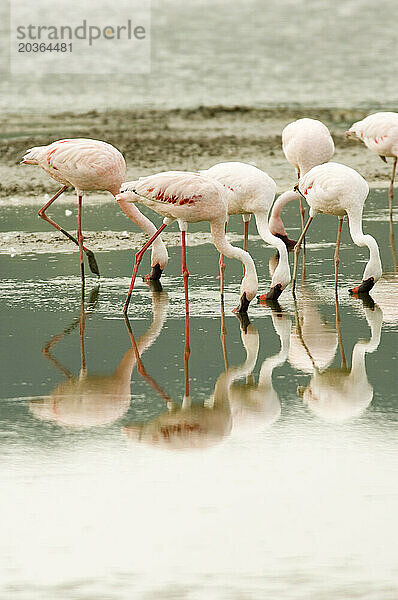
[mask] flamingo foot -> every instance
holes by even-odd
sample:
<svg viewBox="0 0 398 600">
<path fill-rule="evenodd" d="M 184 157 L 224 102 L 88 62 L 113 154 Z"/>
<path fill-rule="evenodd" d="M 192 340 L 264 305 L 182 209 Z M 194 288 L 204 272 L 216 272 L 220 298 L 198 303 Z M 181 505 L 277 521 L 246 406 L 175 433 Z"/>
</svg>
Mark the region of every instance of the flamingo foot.
<svg viewBox="0 0 398 600">
<path fill-rule="evenodd" d="M 245 291 L 240 298 L 240 302 L 238 306 L 232 311 L 236 314 L 240 314 L 247 313 L 247 312 L 250 302 L 247 298 L 246 293 Z"/>
<path fill-rule="evenodd" d="M 150 281 L 159 281 L 161 277 L 162 273 L 162 269 L 161 269 L 159 264 L 157 263 L 156 265 L 152 267 L 151 273 L 143 277 L 143 281 L 148 283 Z"/>
<path fill-rule="evenodd" d="M 362 281 L 360 285 L 355 287 L 349 290 L 350 295 L 368 294 L 369 292 L 373 287 L 375 282 L 374 281 L 374 277 L 371 277 L 366 280 Z"/>
</svg>

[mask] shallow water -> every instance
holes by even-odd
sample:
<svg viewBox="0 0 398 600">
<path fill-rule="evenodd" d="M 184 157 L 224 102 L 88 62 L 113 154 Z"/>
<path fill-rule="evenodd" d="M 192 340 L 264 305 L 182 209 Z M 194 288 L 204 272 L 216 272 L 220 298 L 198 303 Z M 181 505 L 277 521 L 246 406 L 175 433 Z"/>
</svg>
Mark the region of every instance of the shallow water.
<svg viewBox="0 0 398 600">
<path fill-rule="evenodd" d="M 6 49 L 0 57 L 0 70 L 4 72 L 0 85 L 0 109 L 4 112 L 22 112 L 38 113 L 113 109 L 146 106 L 169 108 L 217 104 L 259 106 L 289 105 L 354 107 L 396 107 L 398 92 L 397 78 L 393 76 L 398 36 L 397 28 L 398 4 L 389 0 L 325 0 L 321 2 L 314 0 L 246 0 L 242 2 L 227 2 L 223 0 L 169 0 L 165 2 L 151 0 L 151 74 L 141 75 L 119 73 L 119 56 L 113 56 L 111 46 L 106 58 L 112 66 L 111 75 L 95 75 L 97 66 L 94 62 L 88 75 L 67 77 L 60 75 L 40 76 L 36 73 L 22 76 L 9 76 Z M 7 3 L 2 3 L 0 10 L 0 30 L 6 40 L 8 25 Z"/>
<path fill-rule="evenodd" d="M 385 275 L 371 293 L 377 305 L 367 306 L 349 297 L 347 287 L 360 281 L 368 251 L 351 246 L 346 225 L 342 237 L 340 291 L 341 347 L 339 343 L 332 286 L 333 256 L 337 219 L 320 215 L 315 221 L 307 242 L 305 284 L 300 283 L 296 306 L 288 290 L 280 298 L 280 311 L 254 304 L 249 311 L 251 323 L 245 334 L 231 310 L 238 300 L 241 266 L 235 261 L 227 262 L 225 312 L 227 370 L 222 347 L 217 254 L 198 224 L 189 236 L 188 258 L 191 310 L 189 376 L 191 407 L 185 400 L 184 358 L 185 326 L 180 250 L 174 224 L 165 236 L 171 256 L 160 295 L 139 280 L 129 315 L 134 341 L 120 313 L 130 278 L 132 251 L 143 240 L 113 202 L 102 202 L 99 212 L 92 194 L 84 210 L 84 227 L 95 248 L 95 231 L 129 232 L 117 242 L 106 240 L 96 254 L 102 275 L 99 290 L 93 277 L 87 276 L 86 317 L 81 316 L 77 252 L 71 247 L 49 241 L 47 225 L 35 217 L 36 208 L 19 199 L 12 205 L 3 205 L 0 219 L 1 319 L 3 333 L 0 437 L 3 528 L 0 540 L 0 598 L 22 600 L 47 599 L 214 598 L 394 599 L 398 592 L 396 556 L 397 442 L 396 340 L 398 325 L 398 280 L 390 244 L 386 190 L 373 190 L 365 208 L 364 230 L 379 240 Z M 267 289 L 274 250 L 264 247 L 251 222 L 249 247 L 258 268 L 261 292 Z M 76 214 L 74 203 L 56 205 L 50 215 L 73 230 Z M 298 235 L 298 209 L 290 205 L 285 218 L 291 238 Z M 228 224 L 233 242 L 242 244 L 242 221 L 235 217 Z M 136 369 L 135 341 L 148 377 Z M 6 249 L 12 232 L 31 233 L 14 239 L 13 251 Z M 82 340 L 87 372 L 81 374 Z M 348 365 L 340 368 L 342 348 Z M 148 257 L 140 272 L 148 271 Z"/>
</svg>

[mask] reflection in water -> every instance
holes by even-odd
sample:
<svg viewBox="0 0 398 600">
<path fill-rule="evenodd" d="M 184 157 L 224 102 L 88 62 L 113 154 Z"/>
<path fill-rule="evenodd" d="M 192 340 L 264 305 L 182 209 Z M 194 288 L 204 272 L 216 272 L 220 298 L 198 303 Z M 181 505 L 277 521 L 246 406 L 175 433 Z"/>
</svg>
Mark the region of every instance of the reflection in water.
<svg viewBox="0 0 398 600">
<path fill-rule="evenodd" d="M 327 368 L 332 362 L 334 358 L 338 344 L 338 335 L 334 326 L 325 319 L 320 312 L 318 306 L 318 300 L 314 292 L 307 286 L 302 286 L 302 295 L 298 302 L 296 313 L 296 323 L 291 336 L 289 355 L 289 362 L 293 367 L 306 373 L 312 373 L 314 369 L 323 370 Z"/>
<path fill-rule="evenodd" d="M 371 308 L 364 306 L 365 316 L 371 331 L 370 341 L 359 340 L 355 345 L 352 354 L 352 365 L 350 370 L 344 363 L 340 368 L 327 369 L 323 371 L 316 367 L 308 386 L 298 390 L 304 402 L 317 416 L 325 420 L 335 422 L 342 422 L 360 415 L 371 403 L 373 396 L 373 389 L 367 378 L 365 359 L 365 354 L 374 352 L 378 347 L 380 342 L 383 314 L 379 306 L 375 305 Z"/>
<path fill-rule="evenodd" d="M 289 350 L 291 330 L 291 319 L 281 312 L 273 309 L 272 314 L 272 322 L 275 330 L 280 339 L 281 347 L 279 353 L 264 360 L 261 367 L 257 386 L 252 375 L 248 376 L 245 383 L 232 383 L 229 394 L 233 423 L 233 432 L 249 431 L 258 430 L 271 425 L 278 419 L 281 413 L 281 407 L 278 395 L 272 384 L 272 375 L 275 368 L 284 364 L 287 358 Z M 258 331 L 253 328 L 256 338 L 256 347 L 253 356 L 251 372 L 255 366 L 259 345 Z M 247 355 L 249 355 L 244 335 L 242 333 L 242 341 L 246 348 Z"/>
<path fill-rule="evenodd" d="M 86 428 L 111 424 L 123 416 L 130 407 L 130 391 L 131 375 L 136 363 L 136 356 L 133 348 L 128 349 L 114 373 L 110 375 L 88 374 L 85 362 L 84 336 L 85 324 L 87 317 L 96 305 L 97 297 L 89 303 L 86 312 L 82 303 L 80 317 L 61 333 L 53 337 L 43 348 L 43 353 L 65 376 L 67 380 L 57 386 L 50 396 L 29 402 L 29 409 L 38 419 L 56 422 L 58 425 L 77 428 Z M 81 372 L 78 378 L 71 373 L 52 356 L 50 350 L 68 334 L 72 332 L 80 323 Z M 167 315 L 168 303 L 168 295 L 164 292 L 152 291 L 153 320 L 146 333 L 137 340 L 137 345 L 141 354 L 148 349 L 159 336 Z"/>
<path fill-rule="evenodd" d="M 225 363 L 225 370 L 217 379 L 213 393 L 205 402 L 203 406 L 192 403 L 190 396 L 186 393 L 181 405 L 171 400 L 147 373 L 140 359 L 137 347 L 137 367 L 139 372 L 161 396 L 166 402 L 167 410 L 151 420 L 143 423 L 132 423 L 123 428 L 123 432 L 133 441 L 172 449 L 209 447 L 217 443 L 230 434 L 232 429 L 236 431 L 257 429 L 271 424 L 278 419 L 281 411 L 279 399 L 272 385 L 272 373 L 274 368 L 284 363 L 288 353 L 291 324 L 290 319 L 284 315 L 275 311 L 272 316 L 274 327 L 281 340 L 281 349 L 278 354 L 265 360 L 261 368 L 258 385 L 254 383 L 252 373 L 256 365 L 259 347 L 259 335 L 257 330 L 252 324 L 242 323 L 241 337 L 246 353 L 246 360 L 240 366 L 229 367 L 226 356 L 224 315 L 222 306 L 221 327 L 221 334 Z M 185 376 L 185 389 L 189 390 L 187 353 L 185 352 L 184 368 Z M 235 384 L 235 380 L 247 378 L 245 383 Z M 131 339 L 134 347 L 134 337 L 130 328 Z M 185 332 L 189 332 L 188 324 Z"/>
</svg>

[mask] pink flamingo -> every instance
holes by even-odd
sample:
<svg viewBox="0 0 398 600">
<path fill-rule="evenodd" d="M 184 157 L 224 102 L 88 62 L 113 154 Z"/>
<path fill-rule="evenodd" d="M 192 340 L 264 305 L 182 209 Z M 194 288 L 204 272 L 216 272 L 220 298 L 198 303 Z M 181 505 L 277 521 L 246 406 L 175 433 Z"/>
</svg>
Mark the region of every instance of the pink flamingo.
<svg viewBox="0 0 398 600">
<path fill-rule="evenodd" d="M 296 281 L 298 256 L 301 244 L 309 226 L 316 215 L 322 213 L 335 215 L 339 218 L 338 232 L 334 257 L 335 267 L 335 292 L 337 292 L 340 241 L 343 218 L 347 215 L 351 237 L 354 243 L 359 246 L 365 246 L 369 247 L 370 257 L 364 271 L 362 283 L 349 291 L 354 294 L 368 293 L 380 278 L 382 274 L 382 267 L 380 259 L 378 244 L 372 236 L 364 234 L 362 230 L 362 216 L 364 204 L 369 191 L 368 185 L 358 172 L 344 165 L 332 162 L 328 162 L 314 167 L 299 179 L 298 191 L 310 206 L 310 216 L 295 247 L 294 267 L 292 281 L 292 290 L 294 295 Z M 293 200 L 297 198 L 297 193 L 286 192 L 286 198 Z M 280 205 L 276 209 L 280 211 Z"/>
<path fill-rule="evenodd" d="M 83 194 L 87 191 L 99 190 L 108 191 L 115 196 L 119 191 L 126 174 L 126 164 L 123 156 L 116 148 L 106 142 L 89 139 L 65 139 L 54 142 L 49 145 L 35 147 L 28 150 L 20 163 L 38 165 L 55 180 L 62 184 L 61 188 L 39 211 L 39 216 L 79 246 L 82 285 L 84 281 L 83 251 L 85 252 L 92 272 L 99 276 L 99 269 L 93 252 L 83 245 L 83 236 L 81 227 Z M 78 198 L 78 216 L 77 239 L 46 215 L 46 211 L 50 206 L 69 186 L 75 188 Z M 130 219 L 148 234 L 152 236 L 156 230 L 153 224 L 135 206 L 126 206 L 122 203 L 118 203 Z M 159 239 L 154 247 L 152 258 L 153 272 L 167 264 L 167 252 L 163 242 Z"/>
<path fill-rule="evenodd" d="M 353 124 L 348 131 L 345 132 L 346 137 L 355 137 L 362 140 L 367 147 L 377 153 L 383 161 L 387 163 L 386 157 L 393 157 L 393 163 L 392 173 L 388 193 L 390 216 L 392 218 L 393 189 L 398 157 L 398 113 L 392 112 L 380 112 L 369 115 L 364 119 Z"/>
<path fill-rule="evenodd" d="M 169 171 L 141 178 L 137 181 L 127 182 L 122 185 L 122 191 L 117 197 L 118 203 L 122 200 L 132 203 L 139 202 L 152 209 L 164 218 L 163 224 L 158 230 L 136 255 L 131 282 L 123 312 L 127 312 L 139 265 L 146 250 L 167 225 L 177 220 L 180 228 L 182 239 L 182 271 L 184 283 L 186 314 L 189 312 L 188 295 L 188 278 L 189 274 L 186 263 L 186 234 L 188 223 L 205 221 L 209 221 L 213 242 L 219 252 L 227 257 L 239 259 L 244 264 L 245 272 L 241 286 L 240 305 L 234 310 L 238 313 L 246 313 L 250 302 L 256 295 L 258 285 L 255 265 L 249 253 L 230 244 L 225 236 L 225 226 L 227 219 L 226 189 L 215 180 L 198 173 L 178 171 Z"/>
<path fill-rule="evenodd" d="M 312 167 L 326 162 L 330 160 L 334 153 L 334 145 L 333 140 L 328 129 L 321 121 L 308 118 L 302 118 L 287 125 L 282 132 L 282 145 L 283 151 L 288 162 L 296 168 L 298 180 L 309 171 Z M 300 196 L 300 208 L 302 227 L 304 227 L 304 222 L 305 212 Z"/>
<path fill-rule="evenodd" d="M 274 199 L 276 190 L 276 183 L 268 174 L 252 165 L 239 162 L 226 162 L 217 164 L 206 170 L 200 172 L 204 175 L 216 180 L 226 188 L 226 195 L 228 216 L 241 213 L 244 223 L 244 250 L 247 250 L 249 222 L 251 215 L 254 215 L 260 237 L 268 244 L 279 249 L 279 263 L 273 275 L 269 292 L 261 296 L 262 299 L 277 300 L 282 292 L 290 282 L 290 270 L 287 251 L 284 241 L 271 233 L 268 223 L 268 215 Z M 221 284 L 221 293 L 223 293 L 224 271 L 225 267 L 222 254 L 220 260 Z"/>
</svg>

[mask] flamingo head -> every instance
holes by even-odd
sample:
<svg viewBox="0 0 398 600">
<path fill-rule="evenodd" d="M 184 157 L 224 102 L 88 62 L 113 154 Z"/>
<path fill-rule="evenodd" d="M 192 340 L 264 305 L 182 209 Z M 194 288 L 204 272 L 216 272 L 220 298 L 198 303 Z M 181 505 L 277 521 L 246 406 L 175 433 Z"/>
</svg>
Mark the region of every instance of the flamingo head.
<svg viewBox="0 0 398 600">
<path fill-rule="evenodd" d="M 346 139 L 359 139 L 359 137 L 360 137 L 355 129 L 351 128 L 343 133 Z"/>
<path fill-rule="evenodd" d="M 283 284 L 282 286 L 281 282 L 270 288 L 269 292 L 257 296 L 258 302 L 261 304 L 271 302 L 276 302 L 280 296 L 283 290 Z"/>
<path fill-rule="evenodd" d="M 349 293 L 352 295 L 368 294 L 369 292 L 373 287 L 375 283 L 375 279 L 374 277 L 370 277 L 365 280 L 363 280 L 361 284 L 349 290 Z"/>
</svg>

